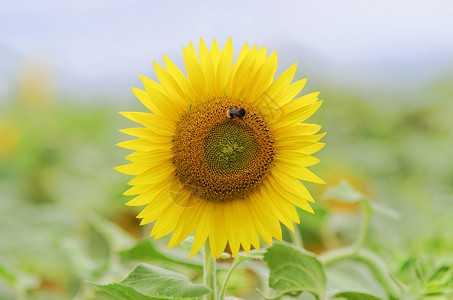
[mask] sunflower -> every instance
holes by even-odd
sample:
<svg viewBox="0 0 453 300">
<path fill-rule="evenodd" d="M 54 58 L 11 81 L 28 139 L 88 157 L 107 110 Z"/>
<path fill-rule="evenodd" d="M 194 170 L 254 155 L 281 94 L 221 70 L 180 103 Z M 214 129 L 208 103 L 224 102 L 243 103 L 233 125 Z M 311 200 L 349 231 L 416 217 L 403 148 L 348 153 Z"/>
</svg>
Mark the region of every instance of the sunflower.
<svg viewBox="0 0 453 300">
<path fill-rule="evenodd" d="M 137 176 L 129 182 L 132 187 L 123 194 L 137 196 L 126 204 L 136 206 L 147 205 L 138 216 L 142 225 L 155 222 L 150 235 L 157 239 L 172 233 L 168 248 L 179 244 L 194 232 L 194 240 L 190 256 L 195 255 L 208 238 L 213 258 L 221 255 L 228 243 L 233 256 L 237 257 L 240 247 L 248 254 L 251 246 L 260 250 L 260 237 L 270 245 L 273 238 L 282 239 L 281 223 L 294 232 L 293 222 L 300 223 L 295 205 L 313 214 L 309 204 L 313 199 L 300 180 L 319 183 L 324 182 L 306 168 L 320 161 L 311 155 L 323 147 L 323 143 L 318 142 L 325 134 L 316 134 L 320 129 L 320 125 L 301 123 L 319 109 L 318 92 L 294 99 L 304 87 L 306 79 L 291 83 L 296 71 L 297 63 L 291 66 L 274 81 L 277 64 L 276 51 L 267 56 L 267 48 L 254 46 L 250 50 L 246 42 L 233 65 L 233 47 L 231 37 L 221 51 L 215 39 L 210 50 L 201 39 L 198 56 L 191 42 L 187 49 L 183 47 L 183 55 L 187 76 L 164 54 L 165 69 L 154 61 L 154 67 L 159 83 L 143 76 L 139 76 L 143 82 L 145 90 L 131 88 L 137 97 L 152 113 L 124 112 L 120 114 L 144 127 L 119 130 L 137 138 L 117 144 L 122 147 L 136 151 L 125 158 L 133 163 L 115 168 L 120 172 Z"/>
</svg>

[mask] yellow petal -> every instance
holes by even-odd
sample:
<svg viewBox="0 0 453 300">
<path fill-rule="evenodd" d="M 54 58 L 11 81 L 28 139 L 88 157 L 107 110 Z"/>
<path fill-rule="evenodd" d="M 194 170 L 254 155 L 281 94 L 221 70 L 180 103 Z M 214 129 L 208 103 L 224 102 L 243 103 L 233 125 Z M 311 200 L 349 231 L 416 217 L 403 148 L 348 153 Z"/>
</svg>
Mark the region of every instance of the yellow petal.
<svg viewBox="0 0 453 300">
<path fill-rule="evenodd" d="M 303 154 L 298 152 L 288 153 L 290 151 L 286 152 L 280 153 L 276 156 L 275 160 L 275 164 L 282 164 L 282 166 L 287 165 L 298 167 L 301 166 L 305 167 L 312 166 L 318 163 L 320 160 L 312 156 Z"/>
<path fill-rule="evenodd" d="M 296 150 L 301 149 L 304 147 L 310 146 L 314 144 L 318 141 L 323 137 L 325 136 L 325 133 L 321 134 L 311 135 L 301 135 L 296 137 L 279 140 L 277 140 L 275 144 L 277 149 L 292 150 Z"/>
<path fill-rule="evenodd" d="M 214 210 L 212 215 L 211 226 L 212 230 L 209 236 L 210 243 L 211 249 L 213 256 L 218 257 L 222 254 L 226 246 L 227 242 L 227 233 L 226 224 L 227 220 L 224 213 L 226 205 L 228 207 L 228 203 L 224 204 L 222 203 L 218 203 L 214 206 Z"/>
<path fill-rule="evenodd" d="M 165 66 L 168 71 L 171 75 L 176 81 L 183 91 L 186 97 L 187 103 L 183 106 L 187 107 L 189 103 L 193 103 L 194 101 L 194 95 L 191 87 L 189 82 L 186 77 L 183 73 L 168 57 L 164 55 L 164 60 Z"/>
<path fill-rule="evenodd" d="M 167 164 L 171 164 L 172 162 L 173 156 L 171 152 L 171 151 L 156 150 L 151 152 L 136 151 L 125 158 L 139 165 L 148 165 L 148 166 L 161 164 L 163 163 Z"/>
<path fill-rule="evenodd" d="M 148 192 L 150 189 L 150 187 L 145 185 L 143 186 L 134 186 L 130 188 L 123 193 L 123 195 L 137 195 Z"/>
<path fill-rule="evenodd" d="M 131 180 L 128 184 L 133 185 L 146 185 L 155 183 L 162 180 L 163 179 L 171 178 L 171 177 L 175 171 L 175 167 L 171 164 L 163 164 L 152 168 L 140 175 Z"/>
<path fill-rule="evenodd" d="M 206 79 L 197 59 L 191 54 L 190 50 L 183 48 L 183 55 L 187 73 L 189 81 L 195 94 L 196 99 L 200 101 L 206 99 L 208 95 L 208 89 Z"/>
<path fill-rule="evenodd" d="M 114 169 L 118 171 L 119 172 L 130 175 L 139 175 L 148 170 L 149 168 L 149 166 L 145 165 L 140 165 L 133 163 L 131 164 L 129 164 L 116 167 Z"/>
<path fill-rule="evenodd" d="M 308 155 L 312 154 L 320 150 L 321 149 L 325 146 L 325 143 L 316 143 L 309 146 L 304 147 L 300 149 L 300 152 Z"/>
<path fill-rule="evenodd" d="M 310 155 L 320 150 L 326 144 L 322 143 L 315 143 L 295 149 L 286 149 L 278 148 L 278 156 L 281 156 L 287 158 L 285 159 L 290 159 L 293 157 L 296 159 L 303 159 L 308 155 Z"/>
<path fill-rule="evenodd" d="M 249 88 L 248 93 L 244 97 L 249 99 L 253 103 L 256 101 L 260 102 L 259 98 L 264 96 L 263 94 L 264 92 L 272 82 L 277 68 L 277 56 L 275 50 L 264 63 L 260 68 L 256 74 L 255 77 L 251 82 L 251 86 Z"/>
<path fill-rule="evenodd" d="M 315 93 L 308 94 L 301 97 L 295 99 L 283 105 L 282 108 L 285 112 L 285 113 L 289 113 L 298 109 L 309 106 L 315 103 L 318 99 L 320 93 L 319 92 L 315 92 Z"/>
<path fill-rule="evenodd" d="M 180 243 L 188 237 L 195 229 L 198 223 L 199 218 L 203 212 L 201 208 L 202 204 L 200 200 L 198 200 L 195 206 L 191 207 L 187 207 L 181 215 L 175 227 L 175 231 L 172 235 L 171 239 L 168 245 L 168 249 Z"/>
<path fill-rule="evenodd" d="M 216 93 L 216 81 L 217 83 L 215 69 L 213 61 L 212 61 L 210 53 L 206 45 L 202 39 L 200 39 L 199 48 L 200 63 L 201 69 L 202 69 L 206 79 L 207 83 L 208 94 L 211 96 Z"/>
<path fill-rule="evenodd" d="M 267 55 L 267 49 L 265 47 L 261 47 L 257 53 L 256 56 L 256 66 L 254 67 L 258 67 L 260 66 L 265 62 Z"/>
<path fill-rule="evenodd" d="M 188 54 L 192 56 L 197 62 L 199 62 L 198 59 L 197 54 L 193 45 L 192 42 L 189 42 L 188 49 L 187 47 L 188 53 Z M 184 51 L 184 48 L 183 49 Z"/>
<path fill-rule="evenodd" d="M 157 111 L 152 110 L 152 111 L 160 114 L 160 116 L 168 116 L 168 118 L 177 119 L 180 114 L 180 112 L 175 106 L 165 93 L 162 86 L 158 83 L 153 80 L 139 74 L 139 77 L 143 83 L 150 100 L 153 104 Z"/>
<path fill-rule="evenodd" d="M 221 53 L 218 61 L 218 65 L 216 69 L 216 74 L 217 92 L 218 94 L 214 96 L 223 96 L 227 91 L 228 83 L 231 75 L 233 63 L 233 47 L 231 38 L 229 38 Z"/>
<path fill-rule="evenodd" d="M 200 217 L 200 219 L 194 236 L 194 240 L 191 251 L 190 256 L 191 257 L 198 252 L 205 242 L 208 236 L 211 231 L 210 229 L 212 217 L 213 210 L 214 206 L 212 202 L 202 201 L 202 207 L 200 208 L 203 212 Z"/>
<path fill-rule="evenodd" d="M 233 76 L 230 81 L 229 89 L 229 94 L 231 97 L 242 98 L 245 90 L 248 86 L 249 82 L 255 73 L 255 64 L 257 56 L 256 55 L 256 46 L 254 46 L 238 66 L 236 70 L 233 70 Z"/>
<path fill-rule="evenodd" d="M 235 76 L 236 73 L 239 67 L 242 63 L 244 59 L 249 53 L 248 46 L 248 42 L 246 42 L 241 50 L 235 63 L 228 79 L 228 81 L 226 89 L 226 93 L 231 96 L 234 91 L 232 89 L 233 83 Z M 255 48 L 256 50 L 256 45 Z"/>
<path fill-rule="evenodd" d="M 248 255 L 250 251 L 250 244 L 258 241 L 258 250 L 259 248 L 259 240 L 257 232 L 253 232 L 254 239 L 251 232 L 254 230 L 251 223 L 250 225 L 248 212 L 243 202 L 244 201 L 235 201 L 231 203 L 232 209 L 236 212 L 236 216 L 233 220 L 225 213 L 225 219 L 231 222 L 235 222 L 239 239 L 239 241 L 243 248 Z"/>
<path fill-rule="evenodd" d="M 196 205 L 196 201 L 198 201 L 198 199 L 192 195 L 192 193 L 184 188 L 183 184 L 180 183 L 179 179 L 175 175 L 170 182 L 167 182 L 167 188 L 169 189 L 169 193 L 173 203 L 178 206 L 183 207 L 191 207 L 195 205 Z"/>
<path fill-rule="evenodd" d="M 251 200 L 247 204 L 251 209 L 251 214 L 253 215 L 255 223 L 262 237 L 268 244 L 272 245 L 272 236 L 280 240 L 282 239 L 281 232 L 281 228 L 277 219 L 270 211 L 264 209 L 264 205 L 261 204 L 263 198 L 258 195 L 260 195 L 259 191 L 250 196 Z"/>
<path fill-rule="evenodd" d="M 218 66 L 217 65 L 219 61 L 220 55 L 220 49 L 218 44 L 216 40 L 214 38 L 212 44 L 211 48 L 211 52 L 210 52 L 212 60 L 213 60 L 214 66 Z"/>
<path fill-rule="evenodd" d="M 120 112 L 120 114 L 133 121 L 141 124 L 153 131 L 164 136 L 173 137 L 175 133 L 176 123 L 172 121 L 163 118 L 159 116 L 147 113 L 135 112 Z"/>
<path fill-rule="evenodd" d="M 127 129 L 123 129 L 118 131 L 132 136 L 133 136 L 145 139 L 150 141 L 157 142 L 163 142 L 169 137 L 165 135 L 161 135 L 155 132 L 154 132 L 148 128 L 129 128 Z"/>
<path fill-rule="evenodd" d="M 141 90 L 133 87 L 131 88 L 136 97 L 140 100 L 140 102 L 152 112 L 154 113 L 161 112 L 155 102 L 153 102 L 151 97 L 150 96 L 147 91 Z"/>
<path fill-rule="evenodd" d="M 149 204 L 161 191 L 162 193 L 162 189 L 152 188 L 151 188 L 146 192 L 142 193 L 138 196 L 131 200 L 126 203 L 126 205 L 131 206 L 140 206 Z"/>
<path fill-rule="evenodd" d="M 305 188 L 302 183 L 300 183 L 296 178 L 296 183 L 292 177 L 292 180 L 288 180 L 288 176 L 284 175 L 282 178 L 274 176 L 268 176 L 270 182 L 272 186 L 272 190 L 279 195 L 279 198 L 285 199 L 295 205 L 309 212 L 314 213 L 313 209 L 309 205 L 307 201 L 314 202 L 311 196 Z M 294 187 L 293 189 L 280 185 L 284 182 L 281 181 L 293 183 Z"/>
<path fill-rule="evenodd" d="M 276 96 L 278 96 L 281 91 L 289 86 L 295 74 L 297 67 L 297 63 L 295 63 L 284 72 L 266 89 L 265 94 L 266 97 L 264 97 L 260 100 L 265 100 L 271 102 L 272 102 L 273 105 L 277 106 L 281 105 L 276 100 Z M 257 104 L 261 105 L 263 104 L 259 103 Z"/>
<path fill-rule="evenodd" d="M 261 189 L 264 195 L 266 195 L 265 198 L 267 200 L 266 205 L 267 209 L 273 212 L 279 221 L 282 223 L 292 231 L 294 230 L 292 223 L 292 219 L 298 221 L 297 212 L 292 204 L 290 207 L 292 206 L 293 210 L 292 210 L 285 206 L 286 201 L 273 190 L 269 182 L 266 182 Z"/>
<path fill-rule="evenodd" d="M 162 188 L 155 196 L 155 197 L 151 199 L 149 203 L 139 214 L 136 218 L 142 218 L 141 225 L 150 223 L 156 220 L 159 215 L 160 215 L 162 211 L 166 209 L 172 204 L 169 198 L 168 191 Z"/>
<path fill-rule="evenodd" d="M 288 174 L 289 175 L 293 176 L 302 180 L 317 183 L 324 184 L 326 183 L 312 172 L 306 168 L 301 166 L 297 166 L 286 164 L 280 162 L 280 163 L 275 165 L 275 167 Z"/>
<path fill-rule="evenodd" d="M 248 47 L 248 41 L 246 41 L 246 42 L 242 48 L 239 54 L 234 66 L 235 68 L 238 67 L 249 52 Z M 256 50 L 256 47 L 255 48 Z"/>
<path fill-rule="evenodd" d="M 274 186 L 279 186 L 283 190 L 290 193 L 296 194 L 300 198 L 304 199 L 310 202 L 315 202 L 311 195 L 303 184 L 295 177 L 287 174 L 283 172 L 278 168 L 273 168 L 271 176 L 269 178 Z"/>
<path fill-rule="evenodd" d="M 174 204 L 170 204 L 167 208 L 161 212 L 155 223 L 151 232 L 150 236 L 154 236 L 154 239 L 158 239 L 171 233 L 175 228 L 176 224 L 175 220 L 179 219 L 184 209 Z"/>
<path fill-rule="evenodd" d="M 172 146 L 171 143 L 158 143 L 143 139 L 132 139 L 134 140 L 130 140 L 116 144 L 118 146 L 124 148 L 133 150 L 146 151 L 150 151 L 167 149 L 170 150 Z"/>
<path fill-rule="evenodd" d="M 179 85 L 178 81 L 167 71 L 156 62 L 153 62 L 154 69 L 157 76 L 165 93 L 168 97 L 168 101 L 169 101 L 179 110 L 185 109 L 188 105 L 188 100 L 185 92 Z"/>
<path fill-rule="evenodd" d="M 277 94 L 273 97 L 278 106 L 283 106 L 288 103 L 296 97 L 302 90 L 306 83 L 307 79 L 304 79 L 297 81 L 294 83 L 283 89 Z M 285 110 L 284 108 L 281 109 Z"/>
<path fill-rule="evenodd" d="M 302 123 L 298 123 L 296 124 L 292 124 L 289 126 L 285 126 L 284 128 L 280 127 L 273 128 L 273 132 L 279 137 L 279 140 L 284 140 L 296 138 L 297 139 L 300 137 L 312 135 L 319 131 L 321 129 L 321 125 Z"/>
<path fill-rule="evenodd" d="M 320 101 L 308 106 L 299 108 L 299 109 L 291 111 L 292 112 L 285 112 L 285 114 L 280 118 L 273 123 L 273 126 L 276 128 L 283 127 L 288 124 L 291 124 L 303 122 L 305 120 L 315 113 L 318 110 L 322 103 L 322 101 Z"/>
</svg>

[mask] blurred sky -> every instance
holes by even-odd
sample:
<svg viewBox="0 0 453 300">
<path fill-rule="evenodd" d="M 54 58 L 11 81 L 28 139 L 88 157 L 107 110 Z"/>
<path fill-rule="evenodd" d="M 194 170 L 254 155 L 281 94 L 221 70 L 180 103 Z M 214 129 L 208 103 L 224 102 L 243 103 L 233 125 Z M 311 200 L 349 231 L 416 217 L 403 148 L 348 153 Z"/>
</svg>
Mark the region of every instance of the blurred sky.
<svg viewBox="0 0 453 300">
<path fill-rule="evenodd" d="M 128 1 L 99 0 L 59 1 L 40 0 L 36 1 L 3 1 L 0 10 L 0 102 L 13 94 L 24 68 L 35 65 L 52 73 L 59 91 L 67 94 L 91 97 L 96 94 L 121 96 L 130 93 L 129 86 L 141 86 L 136 74 L 142 74 L 153 78 L 152 61 L 163 62 L 162 53 L 167 54 L 178 66 L 183 67 L 181 49 L 191 41 L 197 44 L 201 36 L 209 45 L 214 37 L 223 45 L 230 35 L 237 51 L 247 39 L 252 44 L 265 45 L 271 51 L 278 50 L 280 70 L 287 67 L 295 60 L 299 61 L 302 71 L 307 70 L 305 75 L 320 76 L 341 84 L 353 79 L 374 82 L 378 85 L 405 81 L 411 83 L 426 79 L 433 73 L 453 71 L 453 2 L 449 0 L 422 0 L 340 1 L 336 0 L 314 1 Z"/>
</svg>

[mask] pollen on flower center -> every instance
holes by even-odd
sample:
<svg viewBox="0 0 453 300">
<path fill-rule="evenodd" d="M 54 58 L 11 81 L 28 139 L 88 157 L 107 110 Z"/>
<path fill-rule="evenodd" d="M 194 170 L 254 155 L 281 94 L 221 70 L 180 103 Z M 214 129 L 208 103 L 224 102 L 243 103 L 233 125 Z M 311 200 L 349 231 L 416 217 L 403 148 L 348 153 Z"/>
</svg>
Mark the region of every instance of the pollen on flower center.
<svg viewBox="0 0 453 300">
<path fill-rule="evenodd" d="M 258 189 L 263 179 L 270 171 L 274 158 L 274 140 L 265 117 L 258 108 L 244 101 L 225 97 L 220 97 L 207 100 L 194 106 L 184 114 L 178 124 L 174 140 L 174 162 L 176 166 L 178 179 L 183 186 L 197 196 L 208 201 L 222 202 L 243 199 L 254 190 Z M 244 118 L 229 118 L 226 113 L 232 107 L 239 107 L 247 111 Z"/>
</svg>

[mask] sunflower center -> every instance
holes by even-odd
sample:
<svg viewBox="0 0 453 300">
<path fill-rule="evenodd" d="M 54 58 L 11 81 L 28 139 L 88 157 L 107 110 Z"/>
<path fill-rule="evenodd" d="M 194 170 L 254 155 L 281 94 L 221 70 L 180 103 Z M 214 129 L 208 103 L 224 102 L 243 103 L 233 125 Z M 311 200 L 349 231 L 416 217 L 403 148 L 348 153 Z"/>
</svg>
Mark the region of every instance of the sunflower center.
<svg viewBox="0 0 453 300">
<path fill-rule="evenodd" d="M 259 188 L 263 179 L 270 171 L 274 157 L 274 140 L 265 117 L 257 107 L 245 101 L 226 97 L 220 97 L 207 100 L 194 106 L 183 116 L 178 124 L 173 144 L 174 158 L 178 180 L 184 187 L 200 198 L 210 201 L 221 202 L 245 199 L 250 193 Z M 236 117 L 229 115 L 234 107 L 234 111 L 245 110 L 245 116 L 241 114 Z"/>
<path fill-rule="evenodd" d="M 246 168 L 248 164 L 254 160 L 257 153 L 257 145 L 251 129 L 246 126 L 242 125 L 230 120 L 226 120 L 224 123 L 214 126 L 205 141 L 204 158 L 210 168 L 214 173 L 225 176 L 234 174 Z"/>
</svg>

